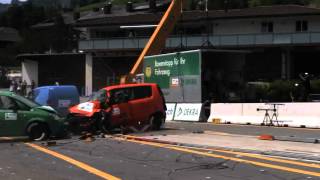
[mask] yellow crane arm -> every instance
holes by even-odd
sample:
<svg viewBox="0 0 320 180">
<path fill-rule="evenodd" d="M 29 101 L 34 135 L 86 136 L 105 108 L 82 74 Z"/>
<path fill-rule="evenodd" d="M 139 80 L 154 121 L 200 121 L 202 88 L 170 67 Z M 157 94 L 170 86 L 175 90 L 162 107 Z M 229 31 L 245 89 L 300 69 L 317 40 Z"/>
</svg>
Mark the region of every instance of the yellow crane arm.
<svg viewBox="0 0 320 180">
<path fill-rule="evenodd" d="M 142 68 L 144 56 L 151 55 L 159 54 L 164 47 L 165 47 L 166 41 L 167 38 L 173 29 L 177 20 L 178 20 L 181 14 L 182 10 L 182 6 L 183 0 L 172 0 L 168 8 L 162 18 L 143 50 L 138 59 L 135 63 L 128 76 L 122 77 L 121 80 L 121 84 L 131 82 L 133 77 L 139 72 L 142 72 Z"/>
</svg>

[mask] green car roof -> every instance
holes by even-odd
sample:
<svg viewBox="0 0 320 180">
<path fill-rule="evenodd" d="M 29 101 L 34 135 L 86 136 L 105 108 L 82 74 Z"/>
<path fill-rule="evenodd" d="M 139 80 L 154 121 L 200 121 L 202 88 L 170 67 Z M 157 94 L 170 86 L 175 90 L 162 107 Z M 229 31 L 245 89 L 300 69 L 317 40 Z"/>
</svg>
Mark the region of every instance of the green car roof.
<svg viewBox="0 0 320 180">
<path fill-rule="evenodd" d="M 4 96 L 8 96 L 12 97 L 21 101 L 28 106 L 32 108 L 40 106 L 40 105 L 24 97 L 14 93 L 15 92 L 7 91 L 0 91 L 0 97 L 1 95 Z"/>
<path fill-rule="evenodd" d="M 1 91 L 0 89 L 0 95 L 10 96 L 14 95 L 14 93 L 10 91 Z"/>
</svg>

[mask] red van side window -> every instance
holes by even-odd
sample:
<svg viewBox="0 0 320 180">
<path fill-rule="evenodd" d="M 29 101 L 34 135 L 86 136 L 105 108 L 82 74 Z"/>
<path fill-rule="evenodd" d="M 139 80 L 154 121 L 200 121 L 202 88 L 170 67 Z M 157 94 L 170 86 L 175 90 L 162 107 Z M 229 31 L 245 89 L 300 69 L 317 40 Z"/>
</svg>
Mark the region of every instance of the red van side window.
<svg viewBox="0 0 320 180">
<path fill-rule="evenodd" d="M 152 91 L 151 86 L 141 86 L 139 87 L 134 87 L 132 88 L 133 92 L 133 96 L 132 100 L 139 99 L 148 98 L 146 97 L 151 97 L 152 95 Z"/>
</svg>

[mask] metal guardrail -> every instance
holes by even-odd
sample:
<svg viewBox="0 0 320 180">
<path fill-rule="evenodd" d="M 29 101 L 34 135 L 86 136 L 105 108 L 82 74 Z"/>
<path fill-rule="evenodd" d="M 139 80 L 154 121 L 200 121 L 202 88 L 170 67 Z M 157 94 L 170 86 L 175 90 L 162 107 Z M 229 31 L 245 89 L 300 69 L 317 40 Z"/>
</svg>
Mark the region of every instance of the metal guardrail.
<svg viewBox="0 0 320 180">
<path fill-rule="evenodd" d="M 307 44 L 320 43 L 320 32 L 303 32 L 299 33 L 277 33 L 255 34 L 246 34 L 224 35 L 213 35 L 209 36 L 209 40 L 212 45 L 217 47 L 222 46 L 246 46 L 269 45 L 279 45 L 281 44 L 286 45 L 303 44 Z M 122 38 L 96 39 L 84 40 L 79 40 L 79 49 L 82 50 L 110 49 L 143 49 L 149 39 L 145 37 L 138 37 L 134 38 L 130 37 L 124 37 Z M 198 47 L 203 45 L 208 39 L 207 35 L 205 33 L 204 35 L 186 36 L 181 37 L 175 36 L 167 38 L 166 47 L 171 48 L 177 47 L 181 46 L 181 44 L 185 47 Z"/>
</svg>

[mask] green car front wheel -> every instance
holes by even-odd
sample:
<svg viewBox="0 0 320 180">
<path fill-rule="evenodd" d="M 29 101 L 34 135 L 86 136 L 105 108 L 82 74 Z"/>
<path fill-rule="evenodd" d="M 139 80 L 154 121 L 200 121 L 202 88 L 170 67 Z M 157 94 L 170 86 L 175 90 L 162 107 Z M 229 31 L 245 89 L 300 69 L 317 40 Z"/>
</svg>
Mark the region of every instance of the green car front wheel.
<svg viewBox="0 0 320 180">
<path fill-rule="evenodd" d="M 32 123 L 28 126 L 27 131 L 28 135 L 31 140 L 37 141 L 41 141 L 47 139 L 49 136 L 49 130 L 47 126 L 45 124 L 37 122 L 33 122 L 35 123 Z"/>
</svg>

